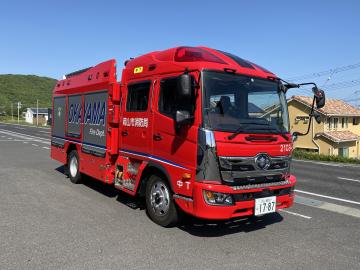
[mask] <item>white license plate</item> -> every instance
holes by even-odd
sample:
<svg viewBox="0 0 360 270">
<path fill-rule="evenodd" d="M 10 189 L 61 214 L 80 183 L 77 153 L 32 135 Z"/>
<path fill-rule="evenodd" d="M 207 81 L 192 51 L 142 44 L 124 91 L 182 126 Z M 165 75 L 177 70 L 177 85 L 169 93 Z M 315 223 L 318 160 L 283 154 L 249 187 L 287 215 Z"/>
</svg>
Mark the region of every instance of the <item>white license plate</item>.
<svg viewBox="0 0 360 270">
<path fill-rule="evenodd" d="M 271 196 L 273 197 L 267 197 L 263 198 L 255 199 L 255 216 L 261 215 L 269 213 L 272 213 L 276 211 L 276 196 Z"/>
</svg>

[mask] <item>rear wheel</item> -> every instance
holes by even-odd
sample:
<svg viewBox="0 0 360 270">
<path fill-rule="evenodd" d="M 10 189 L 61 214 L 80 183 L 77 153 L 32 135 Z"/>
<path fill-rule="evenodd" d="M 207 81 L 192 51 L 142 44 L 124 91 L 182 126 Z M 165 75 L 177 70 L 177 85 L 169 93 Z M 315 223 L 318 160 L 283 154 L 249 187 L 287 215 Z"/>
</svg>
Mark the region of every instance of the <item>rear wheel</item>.
<svg viewBox="0 0 360 270">
<path fill-rule="evenodd" d="M 79 168 L 79 156 L 76 150 L 73 150 L 69 153 L 68 158 L 68 174 L 71 182 L 77 184 L 81 182 L 81 174 Z"/>
<path fill-rule="evenodd" d="M 146 186 L 146 204 L 147 212 L 151 219 L 156 223 L 162 226 L 167 227 L 173 226 L 177 223 L 178 219 L 178 210 L 172 198 L 172 193 L 167 182 L 161 176 L 157 175 L 152 175 L 149 179 Z"/>
</svg>

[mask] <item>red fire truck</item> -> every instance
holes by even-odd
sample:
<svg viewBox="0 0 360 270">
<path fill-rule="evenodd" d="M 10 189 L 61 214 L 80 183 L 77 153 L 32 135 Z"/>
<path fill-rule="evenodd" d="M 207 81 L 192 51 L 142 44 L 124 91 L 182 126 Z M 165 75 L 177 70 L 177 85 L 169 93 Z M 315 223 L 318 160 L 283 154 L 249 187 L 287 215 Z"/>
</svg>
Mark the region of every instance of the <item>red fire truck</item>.
<svg viewBox="0 0 360 270">
<path fill-rule="evenodd" d="M 203 47 L 179 47 L 154 52 L 126 61 L 118 83 L 115 59 L 107 61 L 93 67 L 70 73 L 57 83 L 53 92 L 53 116 L 51 146 L 51 157 L 64 164 L 70 180 L 74 183 L 80 183 L 83 173 L 134 196 L 145 196 L 147 213 L 154 222 L 163 226 L 171 226 L 177 222 L 182 212 L 204 219 L 228 219 L 246 216 L 267 214 L 293 205 L 296 178 L 289 173 L 293 140 L 298 133 L 290 134 L 288 114 L 285 94 L 288 89 L 301 85 L 285 82 L 269 71 L 255 64 L 230 53 Z M 325 104 L 324 92 L 314 85 L 314 102 L 310 116 L 319 121 L 314 104 L 319 108 Z"/>
</svg>

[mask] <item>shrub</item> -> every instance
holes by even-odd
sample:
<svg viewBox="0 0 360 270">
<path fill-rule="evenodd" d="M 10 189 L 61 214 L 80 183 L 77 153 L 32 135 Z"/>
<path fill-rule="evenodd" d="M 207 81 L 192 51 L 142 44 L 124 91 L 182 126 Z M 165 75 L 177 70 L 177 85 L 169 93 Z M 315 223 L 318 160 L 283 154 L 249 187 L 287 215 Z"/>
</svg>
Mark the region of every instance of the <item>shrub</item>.
<svg viewBox="0 0 360 270">
<path fill-rule="evenodd" d="M 312 160 L 325 161 L 334 162 L 351 163 L 360 164 L 360 160 L 358 159 L 351 158 L 339 156 L 329 155 L 320 154 L 312 152 L 296 149 L 293 152 L 293 157 L 296 158 L 301 159 Z"/>
</svg>

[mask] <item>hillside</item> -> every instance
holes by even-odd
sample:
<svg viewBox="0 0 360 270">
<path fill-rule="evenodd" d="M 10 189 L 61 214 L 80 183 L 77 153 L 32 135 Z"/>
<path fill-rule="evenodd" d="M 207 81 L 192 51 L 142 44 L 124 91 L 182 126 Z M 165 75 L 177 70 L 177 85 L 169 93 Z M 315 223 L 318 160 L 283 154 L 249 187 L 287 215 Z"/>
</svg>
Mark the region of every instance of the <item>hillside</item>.
<svg viewBox="0 0 360 270">
<path fill-rule="evenodd" d="M 22 106 L 22 110 L 28 107 L 36 107 L 36 100 L 39 99 L 39 107 L 51 107 L 51 99 L 52 91 L 55 85 L 56 80 L 51 78 L 45 77 L 41 77 L 33 75 L 18 75 L 7 74 L 3 75 L 0 75 L 0 114 L 5 111 L 7 115 L 11 115 L 11 104 L 13 102 L 14 114 L 17 114 L 17 110 L 16 103 L 21 100 Z"/>
</svg>

